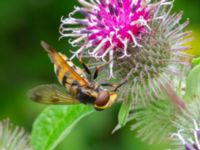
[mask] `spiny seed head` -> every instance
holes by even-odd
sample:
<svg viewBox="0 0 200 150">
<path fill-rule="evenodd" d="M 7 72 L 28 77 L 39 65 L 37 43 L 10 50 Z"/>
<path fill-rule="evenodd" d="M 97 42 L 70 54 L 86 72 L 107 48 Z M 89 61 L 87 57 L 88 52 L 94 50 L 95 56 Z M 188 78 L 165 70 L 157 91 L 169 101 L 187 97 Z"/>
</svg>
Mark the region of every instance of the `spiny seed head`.
<svg viewBox="0 0 200 150">
<path fill-rule="evenodd" d="M 183 120 L 189 120 L 184 117 L 182 117 L 183 115 L 183 108 L 181 107 L 177 107 L 177 103 L 174 103 L 176 98 L 179 97 L 184 103 L 183 97 L 184 97 L 182 93 L 185 92 L 185 84 L 184 84 L 186 79 L 182 78 L 172 78 L 173 81 L 176 93 L 174 94 L 170 89 L 169 91 L 171 92 L 172 96 L 169 95 L 169 93 L 164 92 L 160 94 L 158 98 L 153 100 L 144 107 L 144 106 L 130 114 L 128 120 L 135 120 L 136 122 L 132 125 L 131 129 L 135 131 L 136 131 L 138 137 L 147 142 L 152 143 L 168 142 L 172 143 L 171 140 L 171 133 L 172 133 L 176 132 L 177 128 L 180 129 L 180 128 L 183 124 Z M 180 144 L 179 138 L 177 143 Z M 200 106 L 198 105 L 197 104 L 196 108 Z M 178 149 L 173 149 L 176 150 Z"/>
<path fill-rule="evenodd" d="M 180 22 L 183 13 L 181 12 L 177 14 L 176 13 L 171 15 L 169 14 L 173 4 L 172 2 L 167 2 L 165 3 L 162 1 L 159 6 L 157 3 L 156 11 L 154 13 L 154 18 L 161 16 L 164 18 L 155 20 L 149 23 L 150 29 L 151 27 L 151 32 L 149 32 L 142 34 L 142 39 L 141 43 L 142 47 L 135 47 L 128 45 L 127 51 L 130 55 L 129 57 L 118 59 L 118 56 L 122 56 L 122 52 L 120 51 L 115 52 L 112 57 L 114 61 L 110 65 L 110 74 L 114 74 L 117 80 L 123 80 L 124 78 L 128 78 L 128 84 L 122 87 L 120 94 L 123 101 L 127 101 L 127 100 L 130 95 L 133 102 L 132 105 L 135 106 L 139 104 L 145 104 L 151 100 L 156 100 L 163 91 L 161 87 L 168 83 L 171 84 L 173 78 L 177 77 L 182 78 L 188 70 L 190 63 L 186 61 L 184 61 L 191 57 L 184 53 L 184 50 L 186 50 L 189 48 L 183 45 L 192 39 L 190 36 L 191 32 L 189 31 L 184 32 L 183 29 L 188 25 L 189 21 L 187 20 L 181 24 Z"/>
<path fill-rule="evenodd" d="M 148 23 L 152 18 L 151 12 L 152 10 L 151 6 L 147 0 L 86 0 L 78 0 L 83 7 L 75 7 L 75 9 L 71 14 L 70 12 L 69 18 L 62 18 L 62 23 L 60 29 L 61 37 L 71 37 L 76 39 L 70 40 L 71 46 L 81 45 L 80 49 L 74 54 L 78 54 L 83 51 L 88 51 L 91 57 L 106 59 L 105 57 L 110 53 L 119 51 L 123 54 L 119 58 L 122 58 L 130 56 L 127 52 L 128 46 L 137 47 L 141 47 L 141 35 L 151 30 Z M 73 18 L 74 13 L 80 13 L 85 17 L 81 19 Z M 71 28 L 65 25 L 81 25 Z"/>
<path fill-rule="evenodd" d="M 164 97 L 162 98 L 164 99 L 159 99 L 161 100 L 157 102 L 153 102 L 145 107 L 146 108 L 139 109 L 133 113 L 135 114 L 130 118 L 136 121 L 134 123 L 131 127 L 131 130 L 135 131 L 137 133 L 137 137 L 146 142 L 151 143 L 149 144 L 156 143 L 163 143 L 168 141 L 169 139 L 169 133 L 170 133 L 175 130 L 175 128 L 172 124 L 173 119 L 175 118 L 175 114 L 177 114 L 176 109 L 173 105 L 171 105 L 170 101 Z"/>
<path fill-rule="evenodd" d="M 3 150 L 32 150 L 32 148 L 30 146 L 29 140 L 30 140 L 28 135 L 25 133 L 24 129 L 18 127 L 14 127 L 9 121 L 8 119 L 0 122 L 0 149 Z"/>
</svg>

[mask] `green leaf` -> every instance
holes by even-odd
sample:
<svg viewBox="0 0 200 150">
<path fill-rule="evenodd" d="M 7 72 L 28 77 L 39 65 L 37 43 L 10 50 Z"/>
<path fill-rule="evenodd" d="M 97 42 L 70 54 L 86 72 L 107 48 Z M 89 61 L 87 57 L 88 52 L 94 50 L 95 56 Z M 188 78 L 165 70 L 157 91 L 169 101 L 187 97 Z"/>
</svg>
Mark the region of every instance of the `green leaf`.
<svg viewBox="0 0 200 150">
<path fill-rule="evenodd" d="M 131 102 L 130 97 L 128 101 L 129 102 L 126 102 L 122 103 L 118 114 L 118 124 L 114 129 L 112 132 L 113 133 L 120 129 L 121 128 L 125 126 L 128 121 L 129 112 L 131 107 Z"/>
<path fill-rule="evenodd" d="M 190 72 L 186 80 L 186 90 L 185 99 L 192 99 L 200 95 L 200 64 L 198 65 L 196 65 Z"/>
<path fill-rule="evenodd" d="M 131 106 L 130 101 L 131 103 L 130 99 L 129 102 L 125 103 L 127 102 L 122 103 L 118 116 L 118 119 L 119 123 L 121 126 L 122 127 L 126 125 L 129 113 Z"/>
<path fill-rule="evenodd" d="M 34 123 L 32 131 L 31 140 L 32 145 L 34 149 L 35 150 L 52 150 L 70 133 L 72 129 L 78 122 L 81 119 L 94 111 L 91 107 L 84 105 L 80 104 L 80 105 L 60 106 L 48 106 L 39 116 Z"/>
<path fill-rule="evenodd" d="M 200 63 L 200 57 L 196 58 L 195 57 L 192 61 L 192 64 L 195 65 L 199 65 Z"/>
</svg>

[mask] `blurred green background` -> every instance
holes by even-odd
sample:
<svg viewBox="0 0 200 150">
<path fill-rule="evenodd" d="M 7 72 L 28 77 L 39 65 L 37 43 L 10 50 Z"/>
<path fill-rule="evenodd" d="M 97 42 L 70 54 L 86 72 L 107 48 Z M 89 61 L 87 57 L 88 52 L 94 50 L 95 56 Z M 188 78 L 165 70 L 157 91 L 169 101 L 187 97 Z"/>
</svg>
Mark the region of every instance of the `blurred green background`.
<svg viewBox="0 0 200 150">
<path fill-rule="evenodd" d="M 53 67 L 46 54 L 42 49 L 40 45 L 40 40 L 45 40 L 56 48 L 66 53 L 70 48 L 65 38 L 58 42 L 59 34 L 58 30 L 60 23 L 60 17 L 67 14 L 72 11 L 75 4 L 78 5 L 77 1 L 61 0 L 58 1 L 54 0 L 1 0 L 0 3 L 0 80 L 0 119 L 9 118 L 16 124 L 23 126 L 30 132 L 32 124 L 39 113 L 43 110 L 45 106 L 30 101 L 26 96 L 26 91 L 35 85 L 47 83 L 58 83 L 53 72 Z M 117 105 L 113 108 L 102 112 L 98 112 L 84 119 L 76 126 L 74 130 L 57 148 L 57 150 L 99 150 L 103 149 L 108 150 L 160 150 L 167 148 L 167 145 L 163 144 L 157 145 L 149 145 L 141 141 L 137 138 L 135 133 L 129 131 L 130 124 L 113 135 L 111 133 L 117 122 L 117 112 L 119 107 Z M 200 56 L 200 0 L 176 0 L 173 12 L 176 11 L 184 10 L 184 19 L 190 18 L 191 23 L 188 29 L 193 29 L 195 38 L 192 44 L 193 48 L 189 52 Z"/>
</svg>

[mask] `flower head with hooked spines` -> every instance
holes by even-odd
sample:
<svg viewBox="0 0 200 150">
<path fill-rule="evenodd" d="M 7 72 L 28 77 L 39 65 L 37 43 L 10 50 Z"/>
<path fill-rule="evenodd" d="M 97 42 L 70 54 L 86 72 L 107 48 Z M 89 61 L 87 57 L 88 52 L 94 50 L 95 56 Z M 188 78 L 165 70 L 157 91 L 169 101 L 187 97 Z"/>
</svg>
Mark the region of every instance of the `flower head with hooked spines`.
<svg viewBox="0 0 200 150">
<path fill-rule="evenodd" d="M 127 52 L 128 46 L 137 47 L 137 46 L 141 47 L 141 34 L 148 32 L 151 30 L 147 22 L 152 19 L 151 10 L 151 5 L 149 5 L 149 1 L 141 0 L 98 0 L 96 1 L 92 0 L 88 1 L 84 0 L 79 0 L 80 4 L 84 7 L 75 7 L 74 11 L 70 13 L 69 18 L 62 19 L 62 23 L 60 29 L 61 37 L 71 37 L 76 39 L 69 41 L 74 46 L 83 41 L 85 42 L 75 54 L 77 54 L 87 49 L 91 57 L 106 59 L 105 57 L 112 54 L 117 51 L 121 51 L 123 55 L 119 57 L 122 58 L 130 56 Z M 73 18 L 73 15 L 78 12 L 80 13 L 86 18 L 82 19 Z M 65 25 L 73 25 L 80 25 L 79 27 L 69 28 Z"/>
</svg>

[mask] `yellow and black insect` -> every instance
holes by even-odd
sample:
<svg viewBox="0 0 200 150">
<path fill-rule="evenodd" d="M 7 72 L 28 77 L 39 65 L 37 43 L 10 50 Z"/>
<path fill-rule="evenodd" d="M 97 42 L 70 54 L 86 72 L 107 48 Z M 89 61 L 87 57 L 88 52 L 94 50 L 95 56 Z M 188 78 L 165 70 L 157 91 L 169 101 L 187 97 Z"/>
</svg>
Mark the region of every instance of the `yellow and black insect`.
<svg viewBox="0 0 200 150">
<path fill-rule="evenodd" d="M 38 86 L 30 90 L 28 94 L 31 99 L 37 102 L 47 104 L 75 104 L 80 103 L 89 104 L 93 105 L 95 109 L 99 110 L 103 110 L 112 106 L 112 104 L 116 101 L 117 97 L 116 90 L 126 82 L 123 82 L 118 85 L 114 85 L 107 83 L 98 84 L 98 83 L 94 81 L 97 78 L 99 70 L 99 67 L 97 67 L 93 75 L 91 73 L 86 64 L 80 61 L 83 66 L 85 72 L 75 65 L 64 55 L 58 52 L 52 48 L 45 42 L 41 42 L 41 44 L 45 50 L 48 54 L 51 60 L 54 65 L 55 72 L 57 77 L 59 81 L 67 90 L 63 90 L 62 88 L 58 86 L 53 84 L 43 85 Z M 114 88 L 110 91 L 103 88 L 103 86 L 110 86 Z M 85 71 L 88 75 L 88 77 L 86 76 Z"/>
</svg>

